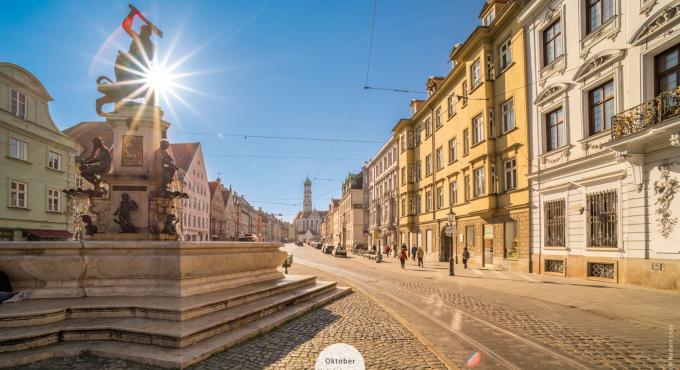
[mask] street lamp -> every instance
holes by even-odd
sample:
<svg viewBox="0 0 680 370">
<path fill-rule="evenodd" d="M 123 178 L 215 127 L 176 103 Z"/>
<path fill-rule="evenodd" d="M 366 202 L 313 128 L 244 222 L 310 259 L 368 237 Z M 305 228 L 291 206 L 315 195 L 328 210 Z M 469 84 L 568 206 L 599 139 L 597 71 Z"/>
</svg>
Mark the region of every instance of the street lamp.
<svg viewBox="0 0 680 370">
<path fill-rule="evenodd" d="M 455 214 L 451 208 L 447 216 L 448 222 L 447 229 L 447 233 L 451 238 L 449 258 L 449 276 L 455 276 L 454 269 L 454 259 L 453 254 L 454 250 L 453 246 L 455 242 L 455 235 L 456 223 Z"/>
</svg>

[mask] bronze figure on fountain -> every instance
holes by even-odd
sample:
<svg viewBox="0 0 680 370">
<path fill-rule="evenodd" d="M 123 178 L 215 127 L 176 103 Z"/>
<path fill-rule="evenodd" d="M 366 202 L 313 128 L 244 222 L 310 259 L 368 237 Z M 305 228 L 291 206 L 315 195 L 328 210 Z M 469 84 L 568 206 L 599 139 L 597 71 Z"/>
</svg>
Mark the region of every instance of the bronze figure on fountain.
<svg viewBox="0 0 680 370">
<path fill-rule="evenodd" d="M 116 81 L 115 82 L 106 76 L 100 76 L 97 80 L 98 90 L 105 95 L 96 101 L 96 110 L 98 115 L 106 117 L 107 113 L 102 112 L 102 105 L 109 103 L 117 103 L 124 99 L 131 99 L 144 98 L 146 102 L 155 105 L 156 98 L 153 89 L 148 87 L 145 90 L 146 81 L 144 81 L 145 75 L 149 73 L 156 49 L 155 45 L 151 40 L 152 32 L 162 38 L 163 32 L 148 20 L 137 8 L 130 4 L 130 11 L 122 23 L 122 27 L 132 39 L 128 52 L 119 51 L 115 63 L 114 69 Z M 138 34 L 132 27 L 135 17 L 139 17 L 145 24 L 141 26 Z"/>
</svg>

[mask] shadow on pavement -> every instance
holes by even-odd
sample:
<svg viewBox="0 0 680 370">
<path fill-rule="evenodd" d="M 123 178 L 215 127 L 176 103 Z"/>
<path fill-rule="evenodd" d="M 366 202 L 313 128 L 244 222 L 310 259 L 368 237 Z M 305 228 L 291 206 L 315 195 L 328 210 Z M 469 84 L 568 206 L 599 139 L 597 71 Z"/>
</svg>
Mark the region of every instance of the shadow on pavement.
<svg viewBox="0 0 680 370">
<path fill-rule="evenodd" d="M 595 288 L 607 288 L 605 289 L 618 288 L 614 286 L 591 285 L 587 284 L 569 283 L 564 283 L 548 281 L 530 281 L 522 279 L 515 279 L 501 278 L 478 276 L 472 276 L 456 275 L 456 277 L 471 279 L 491 280 L 508 281 L 518 281 L 533 284 L 544 284 L 565 285 L 586 287 Z"/>
</svg>

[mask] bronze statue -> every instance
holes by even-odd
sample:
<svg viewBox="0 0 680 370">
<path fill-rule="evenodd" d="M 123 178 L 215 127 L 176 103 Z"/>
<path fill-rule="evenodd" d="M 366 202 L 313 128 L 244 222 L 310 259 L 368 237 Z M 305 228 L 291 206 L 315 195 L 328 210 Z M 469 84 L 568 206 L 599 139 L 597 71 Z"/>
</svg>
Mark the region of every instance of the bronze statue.
<svg viewBox="0 0 680 370">
<path fill-rule="evenodd" d="M 174 214 L 167 214 L 165 217 L 164 227 L 163 228 L 162 233 L 174 235 L 178 234 L 177 230 L 176 225 L 179 220 Z"/>
<path fill-rule="evenodd" d="M 134 99 L 143 97 L 155 105 L 155 95 L 153 91 L 141 88 L 145 85 L 144 76 L 149 71 L 156 49 L 155 45 L 151 40 L 151 34 L 155 33 L 160 37 L 164 36 L 161 30 L 143 16 L 139 10 L 130 4 L 130 11 L 122 23 L 122 27 L 132 39 L 128 52 L 119 51 L 115 63 L 114 70 L 116 79 L 115 84 L 109 77 L 101 76 L 97 79 L 98 91 L 105 95 L 97 100 L 96 105 L 97 115 L 106 116 L 102 109 L 103 104 L 118 102 L 123 99 Z M 141 26 L 139 34 L 133 30 L 132 25 L 135 17 L 139 17 L 145 24 Z"/>
<path fill-rule="evenodd" d="M 98 231 L 97 226 L 93 224 L 93 221 L 90 215 L 85 214 L 80 216 L 82 221 L 85 225 L 85 235 L 90 236 L 94 235 Z"/>
<path fill-rule="evenodd" d="M 169 149 L 170 147 L 169 140 L 163 139 L 160 144 L 161 154 L 161 180 L 162 178 L 161 188 L 164 193 L 170 192 L 170 186 L 178 169 L 173 156 Z"/>
<path fill-rule="evenodd" d="M 104 145 L 103 140 L 99 137 L 93 138 L 93 147 L 91 153 L 88 157 L 81 159 L 79 169 L 83 178 L 94 185 L 94 191 L 97 193 L 104 193 L 104 191 L 101 187 L 102 180 L 101 175 L 108 173 L 111 167 L 112 159 L 111 150 Z"/>
<path fill-rule="evenodd" d="M 113 213 L 119 217 L 113 220 L 120 226 L 122 233 L 136 233 L 137 231 L 136 227 L 133 224 L 130 216 L 130 212 L 135 211 L 139 208 L 135 201 L 130 199 L 129 194 L 123 193 L 121 196 L 121 201 L 118 209 Z"/>
</svg>

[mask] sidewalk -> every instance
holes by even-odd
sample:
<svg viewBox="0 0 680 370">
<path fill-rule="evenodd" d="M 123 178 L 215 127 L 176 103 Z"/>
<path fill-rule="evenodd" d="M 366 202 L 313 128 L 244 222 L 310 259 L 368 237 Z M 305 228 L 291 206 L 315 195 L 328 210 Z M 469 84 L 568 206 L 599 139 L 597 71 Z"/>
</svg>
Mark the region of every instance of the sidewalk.
<svg viewBox="0 0 680 370">
<path fill-rule="evenodd" d="M 419 268 L 416 261 L 408 259 L 405 270 L 400 269 L 399 259 L 392 257 L 384 258 L 382 264 L 356 256 L 351 260 L 382 270 L 439 280 L 448 280 L 464 286 L 481 288 L 529 298 L 593 312 L 610 317 L 620 317 L 661 328 L 667 328 L 670 323 L 675 323 L 675 331 L 680 331 L 680 292 L 650 289 L 627 285 L 620 285 L 582 279 L 558 277 L 525 273 L 482 269 L 464 269 L 462 264 L 454 265 L 455 277 L 449 276 L 449 264 L 445 262 L 425 262 L 425 268 Z"/>
</svg>

